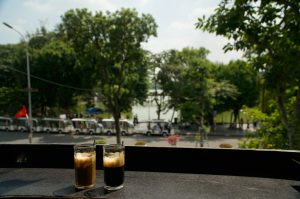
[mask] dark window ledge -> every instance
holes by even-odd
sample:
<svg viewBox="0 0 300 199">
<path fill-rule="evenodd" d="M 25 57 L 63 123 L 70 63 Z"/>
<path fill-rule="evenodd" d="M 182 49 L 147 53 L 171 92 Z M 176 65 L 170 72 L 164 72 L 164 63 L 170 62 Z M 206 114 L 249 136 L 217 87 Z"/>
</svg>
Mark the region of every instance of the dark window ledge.
<svg viewBox="0 0 300 199">
<path fill-rule="evenodd" d="M 126 171 L 146 171 L 161 172 L 184 173 L 195 173 L 204 174 L 227 175 L 262 177 L 287 179 L 296 180 L 300 180 L 300 166 L 298 162 L 300 161 L 300 151 L 270 150 L 254 150 L 232 149 L 196 148 L 146 147 L 127 146 L 125 150 L 126 166 Z M 5 168 L 73 168 L 73 145 L 45 144 L 22 144 L 20 145 L 0 144 L 0 154 L 1 156 L 0 167 Z M 102 164 L 102 145 L 97 145 L 97 169 L 103 169 Z"/>
</svg>

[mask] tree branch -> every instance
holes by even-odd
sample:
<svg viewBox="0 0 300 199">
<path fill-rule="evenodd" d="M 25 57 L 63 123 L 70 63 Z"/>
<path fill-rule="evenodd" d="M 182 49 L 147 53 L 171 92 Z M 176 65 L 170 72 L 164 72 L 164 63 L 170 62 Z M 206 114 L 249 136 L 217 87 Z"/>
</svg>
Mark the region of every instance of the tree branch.
<svg viewBox="0 0 300 199">
<path fill-rule="evenodd" d="M 291 2 L 292 1 L 286 0 L 274 0 L 276 1 L 280 4 L 282 4 L 288 6 L 292 9 L 295 14 L 296 15 L 297 15 L 300 20 L 300 10 L 298 5 Z"/>
</svg>

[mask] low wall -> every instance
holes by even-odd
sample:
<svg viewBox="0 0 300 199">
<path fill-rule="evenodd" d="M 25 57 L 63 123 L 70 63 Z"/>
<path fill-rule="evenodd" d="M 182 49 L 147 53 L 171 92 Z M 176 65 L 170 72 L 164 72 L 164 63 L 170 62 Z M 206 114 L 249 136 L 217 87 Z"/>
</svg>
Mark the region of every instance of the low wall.
<svg viewBox="0 0 300 199">
<path fill-rule="evenodd" d="M 144 147 L 129 146 L 125 148 L 126 170 L 139 171 L 148 171 L 186 173 L 199 173 L 225 175 L 252 176 L 300 180 L 300 164 L 296 161 L 300 162 L 300 151 L 263 150 L 227 149 L 197 148 Z M 0 144 L 0 167 L 5 168 L 62 168 L 73 168 L 73 145 L 43 144 L 22 144 L 20 145 Z M 102 145 L 97 145 L 97 169 L 103 169 L 102 162 Z"/>
</svg>

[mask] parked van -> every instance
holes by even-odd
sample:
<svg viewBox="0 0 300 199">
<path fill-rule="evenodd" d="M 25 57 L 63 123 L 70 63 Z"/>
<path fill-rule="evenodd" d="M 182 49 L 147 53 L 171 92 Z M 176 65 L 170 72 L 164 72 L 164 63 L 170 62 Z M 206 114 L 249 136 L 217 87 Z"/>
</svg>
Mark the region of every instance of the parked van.
<svg viewBox="0 0 300 199">
<path fill-rule="evenodd" d="M 46 132 L 51 133 L 49 132 L 58 133 L 72 133 L 74 130 L 74 128 L 71 121 L 66 119 L 56 118 L 43 118 L 40 123 L 43 132 Z"/>
<path fill-rule="evenodd" d="M 74 127 L 74 132 L 77 134 L 83 133 L 87 134 L 101 134 L 103 129 L 101 124 L 99 125 L 96 119 L 86 118 L 74 118 L 71 120 Z"/>
<path fill-rule="evenodd" d="M 13 119 L 9 117 L 0 117 L 0 130 L 9 131 L 14 131 L 16 130 L 16 126 L 13 123 Z"/>
<path fill-rule="evenodd" d="M 127 120 L 122 120 L 122 119 L 118 122 L 120 122 L 120 129 L 121 135 L 132 135 L 134 132 L 134 124 L 131 122 Z M 115 120 L 113 119 L 103 119 L 101 122 L 101 123 L 103 126 L 103 132 L 108 135 L 115 134 Z"/>
<path fill-rule="evenodd" d="M 28 119 L 24 117 L 22 118 L 20 118 L 14 119 L 14 125 L 17 127 L 15 127 L 17 131 L 24 132 L 28 130 L 27 128 L 28 126 Z M 32 132 L 40 132 L 41 130 L 41 125 L 40 127 L 38 119 L 36 119 L 32 118 Z"/>
<path fill-rule="evenodd" d="M 163 120 L 148 120 L 146 121 L 141 121 L 138 123 L 140 130 L 142 127 L 144 134 L 149 136 L 152 135 L 160 135 L 167 136 L 170 134 L 171 130 L 171 125 L 167 122 Z"/>
</svg>

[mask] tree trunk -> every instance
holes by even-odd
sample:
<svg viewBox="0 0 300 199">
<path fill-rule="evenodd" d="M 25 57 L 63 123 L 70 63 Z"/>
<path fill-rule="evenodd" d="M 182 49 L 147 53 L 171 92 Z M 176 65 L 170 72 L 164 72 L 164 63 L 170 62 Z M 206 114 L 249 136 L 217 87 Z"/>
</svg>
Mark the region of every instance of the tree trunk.
<svg viewBox="0 0 300 199">
<path fill-rule="evenodd" d="M 157 102 L 157 119 L 160 120 L 161 108 L 161 104 L 158 104 Z"/>
<path fill-rule="evenodd" d="M 116 142 L 117 144 L 121 144 L 121 139 L 120 124 L 119 122 L 120 118 L 120 112 L 118 111 L 114 111 L 114 115 L 113 113 L 115 122 L 116 138 Z"/>
<path fill-rule="evenodd" d="M 261 109 L 263 113 L 266 113 L 266 106 L 265 97 L 266 87 L 264 82 L 262 86 L 261 97 Z"/>
<path fill-rule="evenodd" d="M 173 123 L 173 120 L 175 112 L 175 108 L 173 108 L 172 116 L 171 117 L 171 121 L 169 122 Z"/>
<path fill-rule="evenodd" d="M 293 149 L 300 150 L 300 88 L 299 86 L 296 95 L 295 113 L 295 121 L 294 125 L 295 125 L 294 131 L 292 137 L 292 143 Z"/>
<path fill-rule="evenodd" d="M 239 109 L 234 109 L 233 114 L 234 112 L 234 123 L 237 124 L 238 122 L 239 113 Z"/>
<path fill-rule="evenodd" d="M 237 128 L 237 126 L 238 122 L 237 122 L 239 115 L 239 110 L 241 109 L 233 109 L 233 122 L 230 123 L 232 124 L 232 128 L 235 128 L 233 129 Z M 232 121 L 232 115 L 231 117 L 231 121 Z"/>
<path fill-rule="evenodd" d="M 157 99 L 162 97 L 160 95 L 159 97 L 157 91 L 155 91 L 155 95 L 154 100 L 157 107 L 156 114 L 157 112 L 157 119 L 160 120 L 161 111 L 163 110 L 161 110 L 162 104 L 161 99 Z"/>
<path fill-rule="evenodd" d="M 277 86 L 277 102 L 281 119 L 283 123 L 285 129 L 286 129 L 288 136 L 289 149 L 291 149 L 293 148 L 292 135 L 292 130 L 293 129 L 289 128 L 288 119 L 288 117 L 284 103 L 283 95 L 284 89 L 283 89 L 279 86 Z"/>
</svg>

